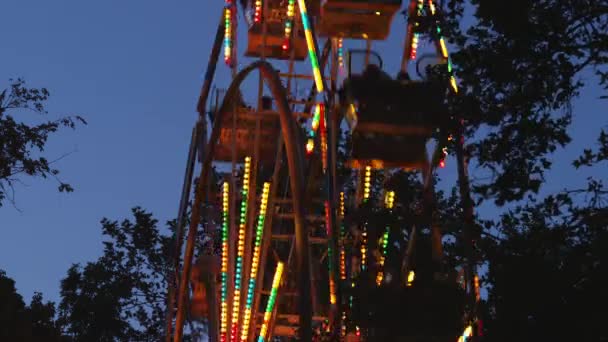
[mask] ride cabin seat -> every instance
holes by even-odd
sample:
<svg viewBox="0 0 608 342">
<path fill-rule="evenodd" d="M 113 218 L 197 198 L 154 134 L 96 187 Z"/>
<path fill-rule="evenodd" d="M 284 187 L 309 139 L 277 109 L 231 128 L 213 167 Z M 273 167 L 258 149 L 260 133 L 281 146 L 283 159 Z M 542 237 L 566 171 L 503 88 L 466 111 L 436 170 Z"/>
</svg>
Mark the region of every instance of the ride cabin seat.
<svg viewBox="0 0 608 342">
<path fill-rule="evenodd" d="M 322 0 L 320 20 L 318 27 L 319 35 L 327 37 L 336 37 L 358 39 L 384 40 L 388 37 L 393 17 L 400 10 L 403 0 Z"/>
<path fill-rule="evenodd" d="M 435 129 L 442 126 L 442 122 L 448 118 L 447 109 L 444 103 L 445 89 L 440 83 L 421 81 L 400 81 L 392 79 L 374 65 L 369 65 L 362 75 L 351 75 L 344 83 L 341 93 L 341 101 L 348 112 L 346 116 L 352 130 L 352 153 L 351 166 L 359 168 L 369 165 L 374 168 L 395 167 L 410 169 L 422 169 L 427 162 L 426 144 Z"/>
<path fill-rule="evenodd" d="M 270 59 L 289 60 L 294 49 L 294 59 L 300 61 L 304 60 L 308 55 L 307 45 L 303 29 L 296 30 L 295 25 L 301 25 L 301 22 L 295 22 L 297 16 L 294 17 L 294 22 L 292 25 L 292 37 L 288 46 L 285 46 L 286 41 L 285 32 L 285 24 L 287 20 L 287 15 L 286 11 L 287 5 L 287 0 L 270 0 L 268 4 L 268 12 L 270 13 L 259 22 L 255 22 L 248 28 L 248 40 L 247 49 L 245 55 L 249 57 L 260 57 L 264 54 L 265 57 Z M 265 49 L 264 47 L 263 23 L 265 21 L 266 25 L 266 32 Z"/>
</svg>

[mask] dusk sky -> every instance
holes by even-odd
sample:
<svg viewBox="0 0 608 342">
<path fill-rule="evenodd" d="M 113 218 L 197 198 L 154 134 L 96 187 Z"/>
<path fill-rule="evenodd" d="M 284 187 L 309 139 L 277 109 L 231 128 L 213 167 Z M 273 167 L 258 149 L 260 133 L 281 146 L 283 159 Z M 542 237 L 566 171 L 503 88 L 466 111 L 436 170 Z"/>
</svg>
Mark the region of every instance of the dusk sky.
<svg viewBox="0 0 608 342">
<path fill-rule="evenodd" d="M 61 179 L 75 186 L 75 193 L 59 194 L 53 180 L 23 179 L 24 183 L 16 186 L 15 206 L 7 202 L 0 209 L 0 268 L 16 281 L 18 291 L 29 301 L 34 291 L 43 292 L 45 298 L 58 302 L 60 281 L 72 263 L 82 263 L 95 260 L 102 252 L 100 221 L 104 216 L 115 221 L 130 218 L 130 209 L 138 205 L 154 213 L 162 224 L 176 216 L 191 129 L 196 119 L 195 107 L 224 1 L 217 0 L 147 1 L 8 0 L 3 3 L 0 19 L 0 89 L 7 87 L 9 78 L 23 77 L 30 87 L 47 87 L 51 93 L 48 120 L 73 113 L 83 116 L 89 124 L 74 131 L 65 130 L 51 137 L 46 153 L 50 160 L 71 153 L 55 164 L 61 171 Z M 568 186 L 582 186 L 588 173 L 574 171 L 570 163 L 585 147 L 593 144 L 601 127 L 607 125 L 606 102 L 597 99 L 601 89 L 589 86 L 574 104 L 574 123 L 570 129 L 575 143 L 554 155 L 555 165 L 544 191 L 553 192 Z M 391 39 L 373 46 L 380 52 L 391 75 L 396 74 L 402 48 L 404 21 L 401 16 L 394 20 Z M 229 70 L 219 62 L 215 85 L 225 88 L 229 85 Z M 450 163 L 440 176 L 452 181 L 456 178 L 454 163 Z M 245 45 L 244 23 L 240 17 L 239 57 Z M 481 210 L 486 218 L 497 212 L 488 205 Z M 24 113 L 26 120 L 39 119 L 34 114 Z M 240 67 L 250 61 L 240 58 Z M 308 64 L 301 63 L 302 70 L 307 70 Z"/>
</svg>

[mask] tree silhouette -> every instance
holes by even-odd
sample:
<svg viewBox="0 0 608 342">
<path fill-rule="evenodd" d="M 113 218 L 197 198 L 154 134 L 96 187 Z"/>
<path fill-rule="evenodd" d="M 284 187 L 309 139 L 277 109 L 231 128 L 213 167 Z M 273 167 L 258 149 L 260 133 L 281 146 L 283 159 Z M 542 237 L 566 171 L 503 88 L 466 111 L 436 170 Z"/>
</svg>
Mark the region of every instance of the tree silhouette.
<svg viewBox="0 0 608 342">
<path fill-rule="evenodd" d="M 55 320 L 55 308 L 52 302 L 44 303 L 42 295 L 37 292 L 33 297 L 30 305 L 26 306 L 21 296 L 16 292 L 15 283 L 13 280 L 7 277 L 5 272 L 0 269 L 0 340 L 4 341 L 25 342 L 53 342 L 65 341 L 62 337 L 60 328 Z"/>
<path fill-rule="evenodd" d="M 76 341 L 113 341 L 117 340 L 157 341 L 162 338 L 164 318 L 167 268 L 171 261 L 167 258 L 170 239 L 160 233 L 156 219 L 140 208 L 133 208 L 133 220 L 113 221 L 106 219 L 102 220 L 102 232 L 105 237 L 103 254 L 97 261 L 71 267 L 61 284 L 60 320 L 66 329 L 66 333 Z"/>
<path fill-rule="evenodd" d="M 58 191 L 63 192 L 69 192 L 74 191 L 72 187 L 58 178 L 59 170 L 52 167 L 52 163 L 43 154 L 49 136 L 63 127 L 74 128 L 78 122 L 86 124 L 83 118 L 79 116 L 61 118 L 53 121 L 49 121 L 37 124 L 29 124 L 33 121 L 25 115 L 31 112 L 40 115 L 46 115 L 45 104 L 50 95 L 49 91 L 45 88 L 38 89 L 26 87 L 23 79 L 11 80 L 9 88 L 0 92 L 0 207 L 5 199 L 14 200 L 14 185 L 20 182 L 23 175 L 46 178 L 53 178 L 59 182 Z"/>
<path fill-rule="evenodd" d="M 545 172 L 552 164 L 550 155 L 571 140 L 567 130 L 571 121 L 571 103 L 585 84 L 598 84 L 608 90 L 607 64 L 608 60 L 608 1 L 542 0 L 538 1 L 522 0 L 508 2 L 475 0 L 447 0 L 446 31 L 456 48 L 453 57 L 458 77 L 462 83 L 462 94 L 456 106 L 456 112 L 464 116 L 470 143 L 467 149 L 471 157 L 484 173 L 474 184 L 474 189 L 481 199 L 493 199 L 497 205 L 523 199 L 528 194 L 537 193 L 544 179 Z M 473 17 L 463 17 L 466 8 L 473 11 Z M 583 73 L 594 74 L 598 77 L 583 77 Z M 465 19 L 470 25 L 459 25 Z"/>
</svg>

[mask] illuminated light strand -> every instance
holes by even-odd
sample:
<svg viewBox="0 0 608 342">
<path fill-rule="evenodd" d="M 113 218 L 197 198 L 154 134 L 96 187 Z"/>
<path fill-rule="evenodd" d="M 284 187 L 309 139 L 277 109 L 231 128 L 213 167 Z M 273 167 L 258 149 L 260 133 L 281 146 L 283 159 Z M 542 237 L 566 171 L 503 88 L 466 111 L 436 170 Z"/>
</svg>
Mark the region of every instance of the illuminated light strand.
<svg viewBox="0 0 608 342">
<path fill-rule="evenodd" d="M 322 103 L 318 103 L 315 107 L 315 109 L 311 125 L 311 128 L 315 133 L 319 127 L 321 121 L 322 111 L 324 111 L 324 104 Z"/>
<path fill-rule="evenodd" d="M 306 145 L 306 152 L 309 156 L 314 150 L 315 145 L 314 141 L 317 131 L 319 128 L 321 121 L 324 117 L 324 103 L 317 103 L 314 108 L 313 117 L 311 123 L 311 128 L 309 132 L 309 136 Z"/>
<path fill-rule="evenodd" d="M 346 312 L 344 309 L 342 312 L 341 318 L 342 322 L 340 330 L 340 335 L 342 338 L 346 337 L 347 330 L 346 325 Z"/>
<path fill-rule="evenodd" d="M 364 225 L 362 234 L 362 238 L 360 250 L 361 254 L 361 269 L 362 271 L 366 269 L 367 257 L 367 222 L 365 222 Z"/>
<path fill-rule="evenodd" d="M 314 138 L 308 138 L 306 145 L 306 151 L 307 155 L 311 155 L 314 150 Z"/>
<path fill-rule="evenodd" d="M 414 30 L 414 36 L 413 34 L 410 50 L 410 59 L 416 59 L 417 55 L 417 50 L 419 43 L 419 39 L 420 33 L 416 32 L 418 27 L 420 24 L 416 21 L 414 24 L 415 29 Z M 418 18 L 423 15 L 422 14 L 423 8 L 424 3 L 423 0 L 418 0 L 417 4 L 416 13 L 416 17 Z"/>
<path fill-rule="evenodd" d="M 287 6 L 287 20 L 285 21 L 284 32 L 284 42 L 282 46 L 283 51 L 284 50 L 288 50 L 290 47 L 290 39 L 293 28 L 294 22 L 293 17 L 294 19 L 294 14 L 295 0 L 289 0 Z"/>
<path fill-rule="evenodd" d="M 323 104 L 319 104 L 320 120 L 320 138 L 322 161 L 323 172 L 326 172 L 327 168 L 327 137 L 326 120 L 324 106 Z"/>
<path fill-rule="evenodd" d="M 411 287 L 412 286 L 415 279 L 415 272 L 412 270 L 410 270 L 407 277 L 406 285 L 407 287 Z"/>
<path fill-rule="evenodd" d="M 439 39 L 439 44 L 441 52 L 443 58 L 445 59 L 449 58 L 447 48 L 443 37 L 441 31 L 441 29 L 438 22 L 437 21 L 437 25 L 436 29 Z M 435 16 L 436 12 L 436 8 L 434 4 L 433 0 L 429 0 L 428 2 L 432 17 L 433 16 Z"/>
<path fill-rule="evenodd" d="M 474 280 L 474 287 L 475 299 L 478 304 L 480 300 L 480 281 L 479 276 L 475 273 Z M 483 333 L 483 323 L 481 319 L 477 318 L 477 335 L 482 337 Z"/>
<path fill-rule="evenodd" d="M 228 291 L 228 253 L 229 215 L 229 183 L 225 182 L 223 185 L 222 208 L 222 239 L 221 262 L 221 305 L 220 310 L 221 314 L 220 319 L 220 338 L 221 342 L 226 342 L 227 338 L 228 322 L 227 323 L 228 313 L 228 303 L 227 299 Z"/>
<path fill-rule="evenodd" d="M 313 71 L 313 75 L 315 82 L 317 93 L 321 94 L 324 90 L 323 82 L 317 57 L 315 42 L 312 33 L 310 23 L 308 16 L 306 7 L 305 0 L 298 0 L 298 3 L 303 27 L 305 32 L 305 36 L 307 44 L 308 49 L 309 57 Z"/>
<path fill-rule="evenodd" d="M 329 284 L 330 304 L 336 304 L 337 300 L 336 289 L 336 285 L 334 277 L 333 266 L 333 262 L 332 262 L 334 254 L 333 255 L 333 250 L 331 246 L 331 243 L 328 239 L 328 256 Z M 325 209 L 325 217 L 326 233 L 329 238 L 332 233 L 330 223 L 330 210 L 329 201 L 325 201 L 324 205 Z"/>
<path fill-rule="evenodd" d="M 345 207 L 344 203 L 345 199 L 344 196 L 344 192 L 340 192 L 340 216 L 341 220 L 340 235 L 340 277 L 341 280 L 346 280 L 346 261 L 345 263 L 346 256 L 344 244 L 345 234 L 345 230 L 343 221 L 345 213 Z"/>
<path fill-rule="evenodd" d="M 473 331 L 472 326 L 470 325 L 466 327 L 462 335 L 459 337 L 458 342 L 467 342 L 469 339 L 469 337 L 472 337 Z"/>
<path fill-rule="evenodd" d="M 239 327 L 240 302 L 242 274 L 243 261 L 244 255 L 247 208 L 247 204 L 250 182 L 250 176 L 251 158 L 246 156 L 245 160 L 243 178 L 242 195 L 240 213 L 240 218 L 237 247 L 236 268 L 235 273 L 232 316 L 231 337 L 231 341 L 236 341 Z"/>
<path fill-rule="evenodd" d="M 459 90 L 455 76 L 453 74 L 453 68 L 447 47 L 444 39 L 442 35 L 441 29 L 439 23 L 437 23 L 436 31 L 437 31 L 439 45 L 443 59 L 447 60 L 448 72 L 450 75 L 449 82 L 452 89 L 457 94 Z M 434 16 L 436 12 L 436 8 L 433 0 L 428 0 L 430 10 L 432 15 Z"/>
<path fill-rule="evenodd" d="M 340 247 L 340 279 L 342 280 L 346 280 L 346 264 L 345 259 L 346 259 L 344 247 L 342 244 Z"/>
<path fill-rule="evenodd" d="M 365 170 L 364 179 L 364 192 L 363 197 L 365 203 L 369 200 L 371 188 L 371 166 L 366 166 Z"/>
<path fill-rule="evenodd" d="M 417 50 L 419 42 L 419 33 L 414 33 L 414 35 L 412 38 L 411 50 L 410 55 L 410 59 L 416 59 L 417 55 Z"/>
<path fill-rule="evenodd" d="M 392 209 L 394 208 L 395 192 L 393 191 L 388 191 L 385 196 L 385 207 L 388 209 Z"/>
<path fill-rule="evenodd" d="M 264 183 L 260 206 L 260 210 L 258 218 L 254 244 L 254 249 L 252 258 L 250 274 L 243 320 L 241 336 L 241 342 L 247 341 L 254 295 L 256 286 L 256 278 L 258 273 L 261 249 L 261 243 L 263 238 L 264 228 L 264 224 L 266 215 L 270 186 L 269 182 Z"/>
<path fill-rule="evenodd" d="M 340 192 L 340 217 L 343 218 L 344 218 L 345 214 L 345 196 L 344 192 Z"/>
<path fill-rule="evenodd" d="M 455 93 L 458 93 L 459 90 L 457 82 L 455 76 L 450 76 L 450 84 Z"/>
<path fill-rule="evenodd" d="M 232 11 L 229 4 L 224 9 L 224 31 L 225 29 L 224 36 L 224 60 L 226 64 L 230 66 L 232 61 Z"/>
<path fill-rule="evenodd" d="M 448 151 L 447 147 L 443 147 L 441 152 L 442 154 L 440 158 L 439 165 L 440 168 L 445 168 L 445 164 L 446 166 L 445 160 L 448 155 Z"/>
<path fill-rule="evenodd" d="M 262 0 L 255 0 L 254 15 L 254 22 L 257 23 L 261 22 L 262 3 Z"/>
<path fill-rule="evenodd" d="M 480 300 L 480 284 L 479 277 L 480 276 L 476 275 L 474 277 L 474 287 L 475 299 L 478 303 Z"/>
<path fill-rule="evenodd" d="M 384 278 L 384 271 L 383 269 L 387 253 L 389 237 L 390 228 L 391 227 L 387 226 L 383 235 L 381 239 L 381 254 L 379 262 L 380 266 L 380 269 L 377 274 L 376 281 L 377 285 L 380 286 Z M 389 213 L 391 213 L 394 206 L 394 202 L 395 192 L 393 191 L 388 191 L 385 196 L 385 208 L 389 209 Z"/>
<path fill-rule="evenodd" d="M 379 262 L 381 267 L 382 269 L 384 265 L 387 252 L 388 243 L 389 237 L 389 227 L 387 227 L 381 239 L 382 254 L 381 254 Z M 384 278 L 384 272 L 385 271 L 381 270 L 377 272 L 376 282 L 379 287 L 380 286 Z"/>
<path fill-rule="evenodd" d="M 444 146 L 442 149 L 442 155 L 440 158 L 439 163 L 439 167 L 441 168 L 445 168 L 446 164 L 446 159 L 448 155 L 448 150 L 447 146 Z M 453 136 L 450 134 L 447 139 L 449 143 L 450 142 L 453 141 Z"/>
<path fill-rule="evenodd" d="M 366 221 L 363 228 L 361 245 L 360 249 L 361 255 L 361 271 L 365 270 L 366 266 L 367 256 L 367 227 L 368 223 Z M 364 203 L 369 201 L 370 194 L 371 188 L 371 166 L 366 166 L 365 169 L 364 179 L 363 183 L 364 187 L 363 201 Z"/>
<path fill-rule="evenodd" d="M 343 42 L 343 38 L 338 38 L 338 61 L 339 67 L 342 71 L 344 68 L 344 55 Z"/>
<path fill-rule="evenodd" d="M 277 293 L 279 288 L 283 271 L 284 265 L 282 262 L 279 262 L 276 267 L 271 290 L 270 296 L 269 296 L 265 311 L 263 318 L 263 321 L 258 338 L 258 342 L 265 342 L 267 332 L 271 317 L 274 310 Z"/>
</svg>

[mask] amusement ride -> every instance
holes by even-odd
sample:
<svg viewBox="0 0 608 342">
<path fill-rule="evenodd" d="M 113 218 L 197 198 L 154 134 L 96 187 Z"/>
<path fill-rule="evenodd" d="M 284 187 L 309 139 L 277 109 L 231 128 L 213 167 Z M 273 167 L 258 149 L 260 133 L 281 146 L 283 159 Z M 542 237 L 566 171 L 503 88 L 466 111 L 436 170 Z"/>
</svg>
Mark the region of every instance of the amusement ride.
<svg viewBox="0 0 608 342">
<path fill-rule="evenodd" d="M 483 332 L 479 317 L 480 285 L 476 270 L 473 207 L 469 189 L 462 120 L 449 109 L 459 90 L 442 30 L 442 6 L 431 0 L 241 0 L 225 0 L 197 109 L 200 117 L 193 130 L 177 223 L 174 265 L 168 286 L 166 341 L 182 341 L 188 322 L 205 321 L 210 342 L 283 341 L 478 341 Z M 444 261 L 442 233 L 435 204 L 434 174 L 444 166 L 448 151 L 454 151 L 461 199 L 463 240 L 466 249 L 463 266 L 449 270 Z M 384 70 L 381 55 L 371 49 L 373 42 L 387 39 L 394 18 L 401 12 L 407 19 L 401 67 L 393 78 Z M 422 191 L 412 218 L 398 220 L 395 213 L 400 199 L 388 179 L 404 169 L 421 177 Z M 226 91 L 209 105 L 216 66 L 221 54 L 233 80 Z M 236 30 L 240 21 L 247 26 L 246 56 L 260 59 L 238 71 Z M 242 95 L 241 84 L 254 70 L 259 72 L 257 103 L 248 106 Z M 417 57 L 420 40 L 432 40 L 437 55 Z M 366 49 L 345 49 L 354 40 L 364 41 Z M 200 249 L 201 231 L 211 242 Z M 416 76 L 407 72 L 411 63 L 416 63 Z M 310 72 L 298 74 L 296 64 Z M 426 57 L 434 60 L 427 66 L 421 65 Z M 302 97 L 301 83 L 307 83 Z"/>
</svg>

